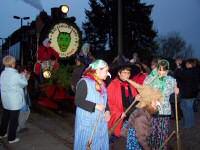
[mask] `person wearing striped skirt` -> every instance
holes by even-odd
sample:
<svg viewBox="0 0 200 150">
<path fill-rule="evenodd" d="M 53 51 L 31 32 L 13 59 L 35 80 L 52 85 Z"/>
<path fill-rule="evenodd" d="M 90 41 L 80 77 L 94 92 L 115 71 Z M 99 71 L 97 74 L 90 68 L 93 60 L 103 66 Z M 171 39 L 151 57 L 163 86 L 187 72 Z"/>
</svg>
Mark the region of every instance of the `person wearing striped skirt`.
<svg viewBox="0 0 200 150">
<path fill-rule="evenodd" d="M 154 88 L 160 90 L 163 96 L 163 100 L 160 104 L 158 108 L 158 112 L 157 114 L 153 116 L 151 124 L 152 124 L 152 131 L 149 140 L 150 145 L 152 150 L 156 150 L 160 149 L 160 148 L 169 135 L 170 127 L 170 126 L 171 106 L 169 101 L 170 95 L 174 93 L 177 94 L 179 93 L 179 89 L 177 88 L 177 84 L 175 79 L 172 77 L 168 75 L 167 76 L 169 69 L 169 63 L 167 60 L 161 59 L 163 60 L 159 60 L 158 64 L 156 69 L 151 72 L 144 81 L 144 85 L 145 84 L 149 85 Z M 167 145 L 166 144 L 163 148 L 164 150 L 167 149 Z"/>
<path fill-rule="evenodd" d="M 106 62 L 102 60 L 97 60 L 90 64 L 88 68 L 84 71 L 83 76 L 78 83 L 76 89 L 75 99 L 75 103 L 77 107 L 76 111 L 75 128 L 74 150 L 84 150 L 88 149 L 95 150 L 108 150 L 109 148 L 108 130 L 107 123 L 110 118 L 110 114 L 109 109 L 107 103 L 107 91 L 103 80 L 105 80 L 108 74 L 108 66 Z"/>
</svg>

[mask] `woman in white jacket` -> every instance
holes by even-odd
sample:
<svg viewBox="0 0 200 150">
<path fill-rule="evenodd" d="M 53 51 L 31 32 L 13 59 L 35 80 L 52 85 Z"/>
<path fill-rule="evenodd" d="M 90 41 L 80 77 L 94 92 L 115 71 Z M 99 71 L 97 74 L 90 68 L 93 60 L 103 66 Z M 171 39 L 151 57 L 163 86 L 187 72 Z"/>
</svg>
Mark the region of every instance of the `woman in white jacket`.
<svg viewBox="0 0 200 150">
<path fill-rule="evenodd" d="M 1 90 L 1 96 L 3 109 L 3 113 L 0 128 L 0 139 L 1 139 L 8 136 L 8 142 L 10 143 L 14 143 L 19 141 L 19 138 L 16 138 L 16 131 L 18 124 L 18 120 L 20 109 L 25 105 L 24 94 L 23 88 L 28 84 L 26 76 L 26 74 L 19 74 L 17 70 L 15 69 L 16 61 L 14 57 L 10 56 L 5 56 L 3 59 L 3 64 L 5 68 L 1 74 L 0 78 Z M 7 128 L 8 130 L 8 135 L 7 132 Z"/>
</svg>

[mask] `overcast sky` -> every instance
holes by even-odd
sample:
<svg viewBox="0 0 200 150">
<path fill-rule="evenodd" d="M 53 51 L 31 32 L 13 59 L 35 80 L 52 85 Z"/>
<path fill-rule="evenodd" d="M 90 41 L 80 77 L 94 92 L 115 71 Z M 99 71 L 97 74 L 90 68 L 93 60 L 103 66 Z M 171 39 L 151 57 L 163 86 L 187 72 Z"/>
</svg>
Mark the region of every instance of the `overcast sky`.
<svg viewBox="0 0 200 150">
<path fill-rule="evenodd" d="M 23 17 L 28 16 L 32 19 L 29 20 L 30 23 L 33 19 L 34 21 L 36 17 L 40 12 L 40 10 L 24 2 L 25 1 L 31 1 L 40 8 L 39 3 L 37 3 L 41 1 L 41 9 L 44 9 L 50 16 L 51 12 L 51 8 L 54 7 L 58 7 L 63 4 L 66 4 L 70 6 L 69 16 L 73 16 L 77 17 L 77 22 L 79 26 L 81 26 L 81 22 L 85 19 L 84 9 L 89 7 L 88 4 L 87 0 L 23 0 L 1 0 L 0 5 L 0 37 L 6 37 L 9 35 L 18 28 L 20 27 L 20 20 L 17 20 L 13 18 L 14 15 Z M 27 24 L 27 20 L 23 21 L 23 24 Z"/>
<path fill-rule="evenodd" d="M 195 51 L 195 56 L 198 56 L 200 59 L 200 28 L 199 30 L 200 24 L 200 0 L 142 0 L 149 4 L 153 3 L 155 5 L 153 9 L 152 18 L 154 22 L 154 27 L 158 32 L 158 33 L 162 35 L 166 35 L 171 32 L 179 32 L 181 36 L 185 39 L 188 44 L 191 44 Z M 30 1 L 34 2 L 34 5 L 41 9 L 44 9 L 50 15 L 51 8 L 60 6 L 62 4 L 68 4 L 70 7 L 69 16 L 74 16 L 78 19 L 76 21 L 81 28 L 81 24 L 85 17 L 84 10 L 85 8 L 89 8 L 87 0 L 41 0 L 41 5 L 35 3 L 40 1 L 38 0 L 1 0 L 0 9 L 0 37 L 4 38 L 10 35 L 15 30 L 20 27 L 20 21 L 12 18 L 15 15 L 23 17 L 27 16 L 31 17 L 30 22 L 35 19 L 36 15 L 38 15 L 40 11 L 34 7 L 24 2 L 25 1 Z M 23 24 L 27 24 L 27 21 L 23 21 Z"/>
<path fill-rule="evenodd" d="M 182 37 L 184 38 L 187 43 L 192 45 L 192 46 L 195 51 L 194 56 L 196 56 L 200 59 L 200 28 L 199 30 L 200 24 L 200 1 L 198 0 L 142 0 L 150 4 L 155 4 L 153 9 L 152 16 L 152 17 L 154 21 L 154 28 L 158 30 L 159 34 L 164 35 L 166 35 L 171 32 L 179 32 Z"/>
</svg>

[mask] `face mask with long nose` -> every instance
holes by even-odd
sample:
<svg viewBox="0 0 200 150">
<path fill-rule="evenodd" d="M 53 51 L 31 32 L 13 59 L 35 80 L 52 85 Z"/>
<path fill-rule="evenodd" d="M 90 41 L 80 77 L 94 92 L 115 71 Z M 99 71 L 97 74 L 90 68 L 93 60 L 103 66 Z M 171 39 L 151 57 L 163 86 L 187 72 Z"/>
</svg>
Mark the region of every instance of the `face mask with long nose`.
<svg viewBox="0 0 200 150">
<path fill-rule="evenodd" d="M 111 77 L 111 75 L 108 71 L 107 75 L 110 79 Z"/>
</svg>

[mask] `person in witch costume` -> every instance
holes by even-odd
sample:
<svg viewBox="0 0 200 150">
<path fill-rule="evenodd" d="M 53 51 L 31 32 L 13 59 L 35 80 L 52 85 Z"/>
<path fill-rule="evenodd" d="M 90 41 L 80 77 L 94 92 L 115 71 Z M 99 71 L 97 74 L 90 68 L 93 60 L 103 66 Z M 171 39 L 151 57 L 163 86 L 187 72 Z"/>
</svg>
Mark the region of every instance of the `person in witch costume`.
<svg viewBox="0 0 200 150">
<path fill-rule="evenodd" d="M 160 90 L 163 96 L 163 99 L 161 103 L 160 102 L 160 107 L 158 107 L 158 112 L 155 116 L 154 114 L 152 120 L 151 124 L 152 126 L 152 131 L 151 133 L 149 142 L 152 150 L 158 150 L 169 135 L 170 128 L 170 124 L 171 106 L 169 100 L 171 94 L 174 93 L 178 96 L 179 90 L 177 87 L 177 84 L 175 79 L 172 77 L 168 75 L 169 67 L 169 63 L 167 60 L 163 59 L 161 60 L 159 60 L 158 63 L 157 68 L 152 71 L 146 78 L 144 81 L 144 85 L 148 85 L 155 89 L 156 89 Z M 162 149 L 167 149 L 167 146 L 166 146 Z"/>
<path fill-rule="evenodd" d="M 44 45 L 39 46 L 37 53 L 37 61 L 41 61 L 40 62 L 51 60 L 49 59 L 53 56 L 55 56 L 56 60 L 57 59 L 59 58 L 59 54 L 51 47 L 50 46 L 51 42 L 50 42 L 49 38 L 46 38 L 43 42 L 42 44 Z"/>
<path fill-rule="evenodd" d="M 148 143 L 148 139 L 151 133 L 151 125 L 152 115 L 156 113 L 157 111 L 157 107 L 159 104 L 159 100 L 153 99 L 147 99 L 147 101 L 142 101 L 144 100 L 142 99 L 139 100 L 144 102 L 142 103 L 145 103 L 145 105 L 137 105 L 136 108 L 131 114 L 128 120 L 124 125 L 122 129 L 121 135 L 127 138 L 126 149 L 127 150 L 150 150 L 150 147 Z"/>
<path fill-rule="evenodd" d="M 155 89 L 147 85 L 142 85 L 132 80 L 128 79 L 126 81 L 136 88 L 139 94 L 137 95 L 137 99 L 140 103 L 136 105 L 136 110 L 133 111 L 130 116 L 127 122 L 124 123 L 121 134 L 125 137 L 127 138 L 126 149 L 127 150 L 150 150 L 150 147 L 148 143 L 148 139 L 151 133 L 151 119 L 153 114 L 157 113 L 158 109 L 157 109 L 160 104 L 161 102 L 162 104 L 163 97 L 162 93 L 157 89 Z"/>
<path fill-rule="evenodd" d="M 124 113 L 126 109 L 130 106 L 134 99 L 134 98 L 137 94 L 137 92 L 135 88 L 129 84 L 126 80 L 130 78 L 131 74 L 131 68 L 127 65 L 122 65 L 118 70 L 118 76 L 110 82 L 107 89 L 108 91 L 108 102 L 111 114 L 111 118 L 108 125 L 109 129 L 111 129 L 115 123 L 120 117 L 124 119 L 117 125 L 117 126 L 111 136 L 110 141 L 112 143 L 121 136 L 121 134 L 120 136 L 122 126 L 125 120 L 128 119 L 129 113 L 130 115 L 131 109 L 128 114 L 126 114 Z"/>
<path fill-rule="evenodd" d="M 59 55 L 54 49 L 50 47 L 51 42 L 50 41 L 47 37 L 43 42 L 43 45 L 39 46 L 38 50 L 37 51 L 37 61 L 34 66 L 34 71 L 37 76 L 37 78 L 38 76 L 40 80 L 42 83 L 43 78 L 42 74 L 42 70 L 46 68 L 50 67 L 50 61 L 52 57 L 54 57 L 56 61 L 57 60 L 59 59 Z"/>
<path fill-rule="evenodd" d="M 108 64 L 103 60 L 98 59 L 90 64 L 83 73 L 82 78 L 78 82 L 76 88 L 75 99 L 75 103 L 77 107 L 76 112 L 75 127 L 74 150 L 84 150 L 88 149 L 97 150 L 109 150 L 108 127 L 107 123 L 110 118 L 110 114 L 109 109 L 107 103 L 107 90 L 105 86 L 104 81 L 109 74 L 108 69 Z"/>
</svg>

